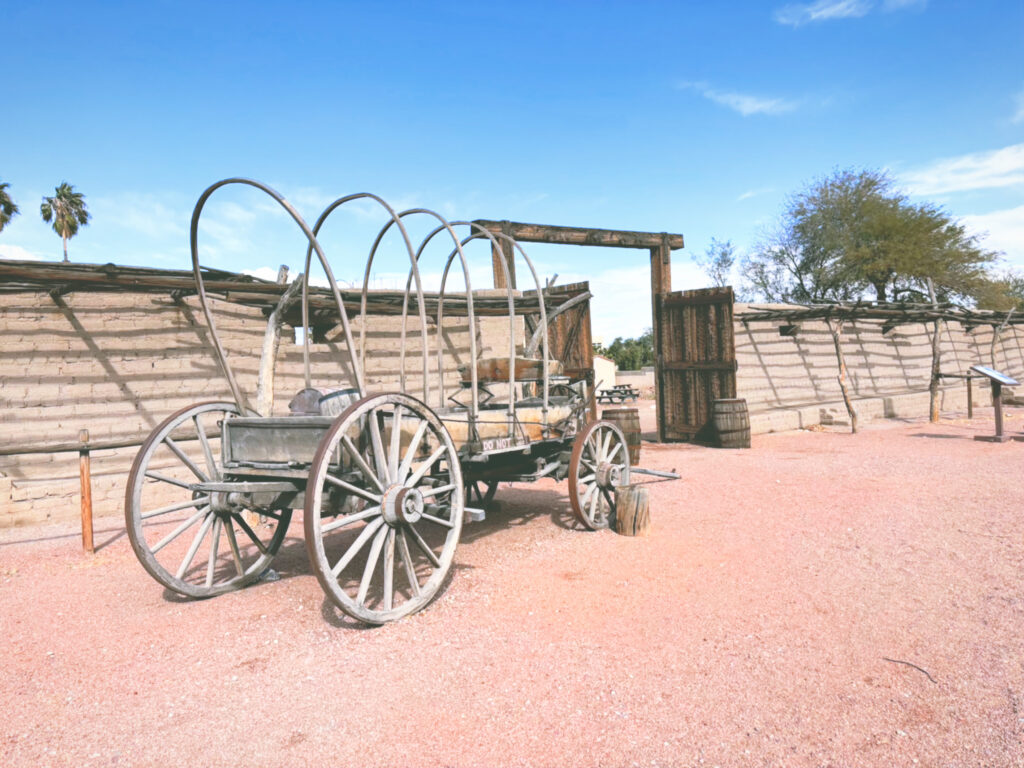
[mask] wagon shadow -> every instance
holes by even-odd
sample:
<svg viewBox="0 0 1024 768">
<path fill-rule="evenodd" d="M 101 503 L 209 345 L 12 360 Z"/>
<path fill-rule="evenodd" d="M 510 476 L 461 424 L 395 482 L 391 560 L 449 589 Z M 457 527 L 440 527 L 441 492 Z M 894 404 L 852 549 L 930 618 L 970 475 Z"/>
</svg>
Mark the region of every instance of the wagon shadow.
<svg viewBox="0 0 1024 768">
<path fill-rule="evenodd" d="M 557 526 L 569 530 L 583 530 L 572 513 L 569 501 L 564 490 L 530 489 L 526 492 L 519 488 L 513 493 L 503 494 L 500 486 L 494 501 L 486 510 L 487 514 L 485 521 L 469 524 L 464 528 L 460 542 L 468 544 L 505 528 L 530 524 L 540 518 L 546 517 Z"/>
</svg>

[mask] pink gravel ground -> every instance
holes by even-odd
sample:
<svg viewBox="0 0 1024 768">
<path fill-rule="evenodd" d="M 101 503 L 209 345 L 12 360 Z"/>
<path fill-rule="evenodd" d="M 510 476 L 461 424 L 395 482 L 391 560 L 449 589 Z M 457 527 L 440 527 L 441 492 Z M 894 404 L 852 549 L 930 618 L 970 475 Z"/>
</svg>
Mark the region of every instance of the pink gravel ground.
<svg viewBox="0 0 1024 768">
<path fill-rule="evenodd" d="M 926 423 L 874 423 L 860 433 L 804 432 L 755 437 L 751 451 L 644 445 L 644 466 L 682 471 L 683 480 L 650 486 L 654 535 L 639 540 L 573 529 L 564 486 L 547 482 L 498 490 L 502 508 L 465 531 L 452 580 L 437 601 L 415 617 L 377 629 L 354 628 L 328 604 L 308 567 L 298 519 L 276 567 L 283 579 L 206 601 L 182 601 L 165 593 L 138 565 L 115 519 L 99 520 L 97 542 L 109 542 L 93 557 L 82 555 L 72 527 L 6 531 L 0 539 L 0 766 L 76 765 L 591 766 L 1024 766 L 1024 524 L 1020 481 L 1024 443 L 988 444 L 970 438 L 993 431 L 990 417 Z M 1019 410 L 1007 420 L 1011 433 L 1024 428 Z"/>
</svg>

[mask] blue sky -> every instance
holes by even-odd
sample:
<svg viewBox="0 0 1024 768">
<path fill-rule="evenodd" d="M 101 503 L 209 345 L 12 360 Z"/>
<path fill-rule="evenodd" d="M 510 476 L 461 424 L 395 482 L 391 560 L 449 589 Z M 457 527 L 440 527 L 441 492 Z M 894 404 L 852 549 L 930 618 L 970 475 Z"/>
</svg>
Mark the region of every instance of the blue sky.
<svg viewBox="0 0 1024 768">
<path fill-rule="evenodd" d="M 673 257 L 673 288 L 699 287 L 706 282 L 692 260 L 716 236 L 748 249 L 777 218 L 787 195 L 836 168 L 886 168 L 915 199 L 936 201 L 1006 254 L 1007 263 L 1024 269 L 1024 2 L 821 0 L 816 2 L 274 3 L 163 2 L 31 3 L 8 0 L 0 5 L 0 45 L 5 59 L 0 175 L 23 212 L 0 234 L 0 257 L 60 259 L 60 240 L 39 218 L 39 200 L 64 179 L 84 193 L 94 219 L 68 246 L 72 261 L 186 267 L 191 206 L 205 187 L 224 176 L 249 176 L 279 189 L 311 221 L 331 199 L 353 192 L 374 191 L 399 208 L 423 204 L 448 216 L 684 233 L 688 246 Z M 234 188 L 214 196 L 204 216 L 200 252 L 205 265 L 270 274 L 283 262 L 297 270 L 305 247 L 299 231 L 254 191 Z M 544 276 L 593 281 L 596 336 L 635 335 L 651 323 L 648 268 L 645 252 L 535 246 L 528 249 Z M 340 278 L 358 281 L 380 219 L 370 206 L 356 206 L 328 222 L 323 242 Z M 376 285 L 391 285 L 409 264 L 397 241 L 389 242 L 374 272 Z M 484 248 L 472 254 L 474 287 L 489 287 L 489 260 Z M 434 276 L 448 251 L 440 246 L 425 269 Z"/>
</svg>

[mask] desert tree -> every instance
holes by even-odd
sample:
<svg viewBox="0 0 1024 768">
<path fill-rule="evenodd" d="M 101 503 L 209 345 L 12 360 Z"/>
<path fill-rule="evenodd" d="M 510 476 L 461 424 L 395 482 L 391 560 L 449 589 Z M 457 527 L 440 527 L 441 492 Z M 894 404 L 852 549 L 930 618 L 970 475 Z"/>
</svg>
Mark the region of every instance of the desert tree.
<svg viewBox="0 0 1024 768">
<path fill-rule="evenodd" d="M 817 180 L 789 198 L 778 227 L 764 238 L 741 263 L 741 271 L 751 291 L 767 300 L 806 303 L 822 301 L 847 301 L 872 296 L 878 301 L 928 301 L 927 281 L 931 277 L 940 300 L 975 300 L 989 289 L 990 268 L 999 255 L 983 247 L 978 236 L 972 235 L 938 205 L 912 202 L 896 188 L 886 173 L 870 170 L 842 170 Z"/>
</svg>

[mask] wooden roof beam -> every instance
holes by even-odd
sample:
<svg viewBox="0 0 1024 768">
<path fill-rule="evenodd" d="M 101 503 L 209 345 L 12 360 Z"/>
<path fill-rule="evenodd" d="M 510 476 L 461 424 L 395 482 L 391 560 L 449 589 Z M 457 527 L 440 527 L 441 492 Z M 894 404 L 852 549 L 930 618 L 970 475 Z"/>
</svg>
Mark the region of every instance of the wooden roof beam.
<svg viewBox="0 0 1024 768">
<path fill-rule="evenodd" d="M 473 223 L 494 232 L 504 232 L 518 241 L 557 244 L 645 249 L 659 248 L 666 239 L 671 251 L 684 248 L 683 234 L 672 234 L 533 224 L 515 222 L 477 219 Z"/>
</svg>

